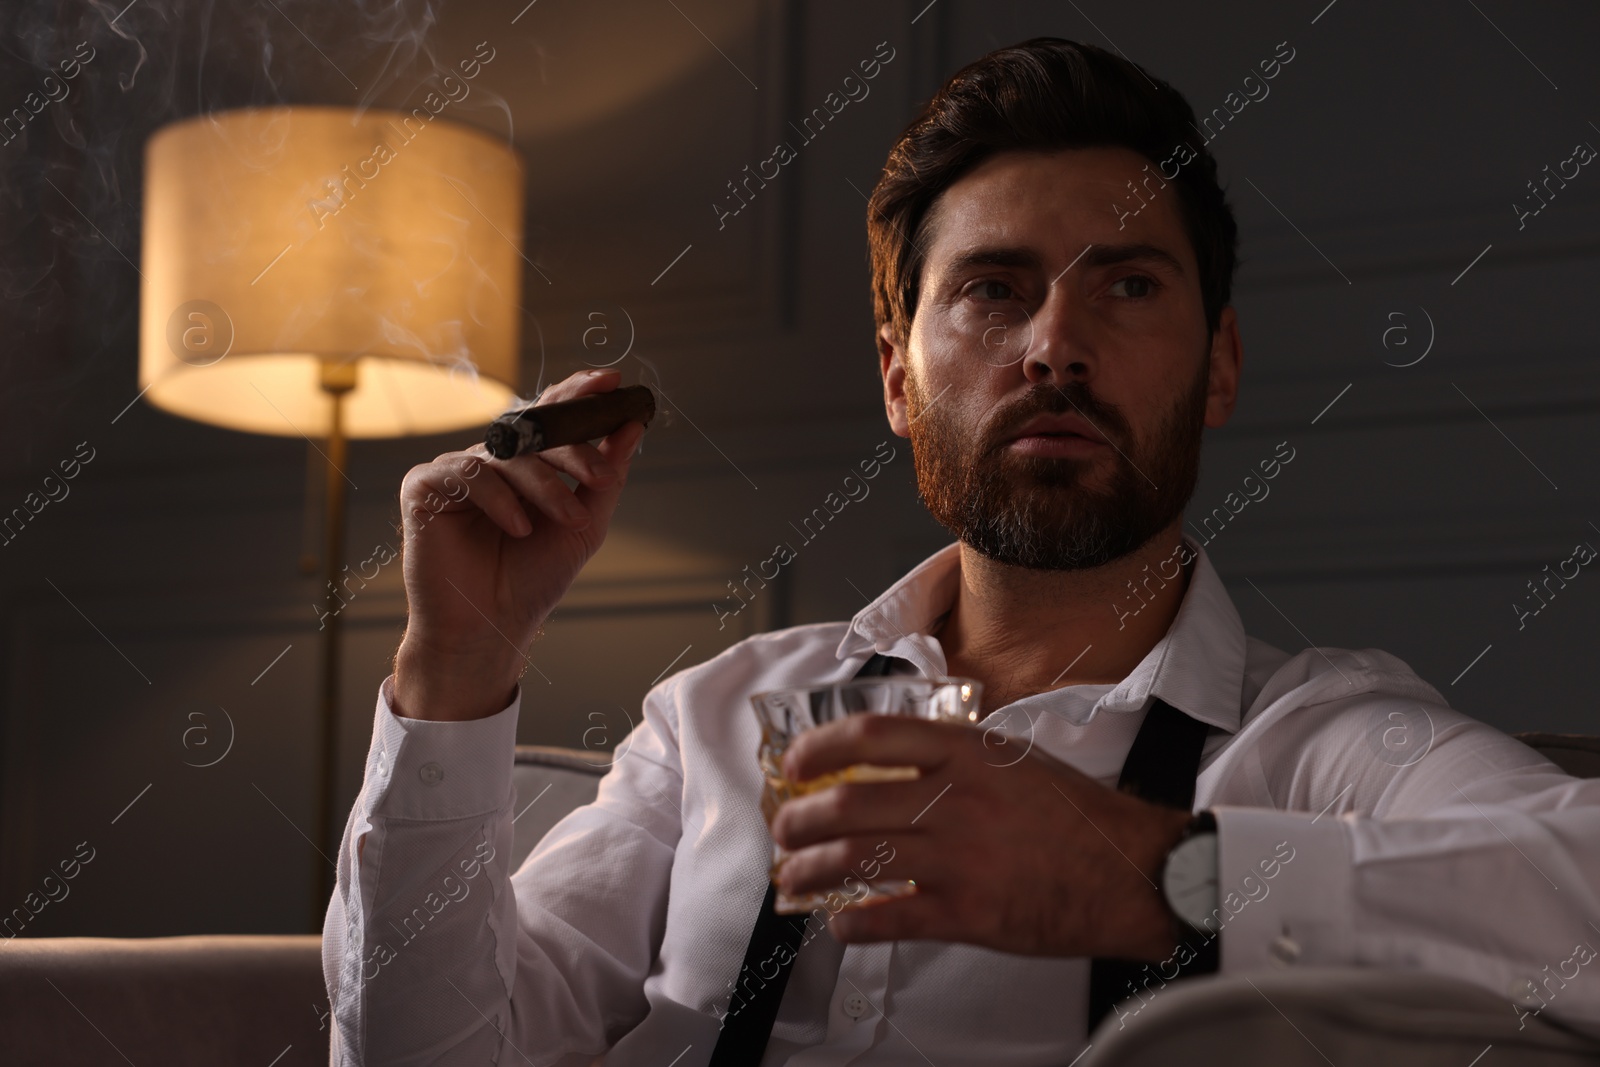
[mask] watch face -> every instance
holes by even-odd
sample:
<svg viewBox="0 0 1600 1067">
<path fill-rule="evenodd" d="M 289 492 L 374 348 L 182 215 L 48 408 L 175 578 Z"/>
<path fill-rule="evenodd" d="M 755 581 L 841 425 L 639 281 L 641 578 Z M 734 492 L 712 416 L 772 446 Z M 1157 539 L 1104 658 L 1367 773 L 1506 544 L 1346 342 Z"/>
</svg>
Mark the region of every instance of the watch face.
<svg viewBox="0 0 1600 1067">
<path fill-rule="evenodd" d="M 1191 926 L 1200 927 L 1211 917 L 1219 902 L 1217 840 L 1215 833 L 1198 833 L 1182 841 L 1169 852 L 1163 872 L 1164 891 L 1169 904 L 1177 915 Z"/>
</svg>

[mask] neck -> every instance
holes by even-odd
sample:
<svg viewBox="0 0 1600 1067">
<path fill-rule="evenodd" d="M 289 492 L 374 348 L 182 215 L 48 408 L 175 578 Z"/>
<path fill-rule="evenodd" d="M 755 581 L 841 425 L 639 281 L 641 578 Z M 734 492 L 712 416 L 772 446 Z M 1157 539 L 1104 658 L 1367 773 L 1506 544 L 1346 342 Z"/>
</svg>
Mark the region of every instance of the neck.
<svg viewBox="0 0 1600 1067">
<path fill-rule="evenodd" d="M 1167 632 L 1176 616 L 1188 584 L 1192 562 L 1179 569 L 1182 517 L 1132 553 L 1095 568 L 1065 571 L 1044 571 L 997 563 L 963 543 L 960 547 L 960 581 L 953 607 L 936 636 L 944 649 L 949 675 L 975 678 L 984 684 L 984 706 L 991 711 L 1029 695 L 1073 684 L 1121 682 Z"/>
</svg>

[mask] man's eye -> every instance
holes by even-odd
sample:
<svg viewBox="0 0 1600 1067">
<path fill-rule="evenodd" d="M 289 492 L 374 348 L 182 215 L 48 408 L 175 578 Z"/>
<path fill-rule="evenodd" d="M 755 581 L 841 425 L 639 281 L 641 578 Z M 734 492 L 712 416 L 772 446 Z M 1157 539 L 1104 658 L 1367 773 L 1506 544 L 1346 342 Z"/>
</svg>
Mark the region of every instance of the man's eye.
<svg viewBox="0 0 1600 1067">
<path fill-rule="evenodd" d="M 968 292 L 983 299 L 1002 300 L 1015 293 L 1010 286 L 1003 282 L 990 279 L 978 283 Z M 995 292 L 995 288 L 1004 292 Z"/>
<path fill-rule="evenodd" d="M 1118 280 L 1112 286 L 1113 295 L 1123 296 L 1136 299 L 1146 297 L 1152 294 L 1158 286 L 1154 279 L 1141 275 L 1131 275 Z M 1133 286 L 1133 291 L 1116 292 L 1118 286 Z"/>
</svg>

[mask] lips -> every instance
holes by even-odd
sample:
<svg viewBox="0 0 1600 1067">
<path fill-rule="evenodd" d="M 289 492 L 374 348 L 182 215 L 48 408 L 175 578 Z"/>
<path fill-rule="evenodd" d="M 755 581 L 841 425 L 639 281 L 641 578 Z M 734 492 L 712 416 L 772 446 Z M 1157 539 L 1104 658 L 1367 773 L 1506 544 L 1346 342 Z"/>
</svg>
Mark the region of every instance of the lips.
<svg viewBox="0 0 1600 1067">
<path fill-rule="evenodd" d="M 1104 437 L 1081 415 L 1072 412 L 1057 414 L 1043 414 L 1028 420 L 1005 439 L 1006 444 L 1029 436 L 1061 437 L 1066 436 L 1078 437 L 1100 444 L 1107 443 Z"/>
</svg>

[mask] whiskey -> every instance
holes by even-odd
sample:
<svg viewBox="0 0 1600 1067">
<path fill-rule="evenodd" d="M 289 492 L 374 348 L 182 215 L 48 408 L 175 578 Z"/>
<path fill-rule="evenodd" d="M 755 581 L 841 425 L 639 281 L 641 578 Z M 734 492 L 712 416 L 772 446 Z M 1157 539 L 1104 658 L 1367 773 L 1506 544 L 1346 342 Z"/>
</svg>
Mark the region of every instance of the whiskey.
<svg viewBox="0 0 1600 1067">
<path fill-rule="evenodd" d="M 770 828 L 778 806 L 788 799 L 809 795 L 845 782 L 874 782 L 914 780 L 921 776 L 918 767 L 858 764 L 801 781 L 793 781 L 784 777 L 779 766 L 781 753 L 763 749 L 760 757 L 765 779 L 762 800 L 763 813 Z M 843 908 L 856 908 L 910 895 L 916 892 L 915 884 L 904 881 L 882 881 L 870 884 L 863 879 L 859 884 L 865 890 L 858 896 L 842 890 L 812 892 L 793 899 L 780 891 L 775 902 L 775 912 L 782 914 L 807 913 L 819 908 L 836 911 L 841 909 L 829 901 L 829 897 L 844 896 Z M 789 853 L 774 842 L 769 877 L 775 885 L 782 865 Z"/>
<path fill-rule="evenodd" d="M 760 805 L 769 830 L 779 807 L 788 800 L 810 795 L 843 783 L 912 781 L 922 777 L 918 767 L 856 764 L 802 781 L 788 779 L 780 766 L 787 747 L 799 734 L 859 714 L 887 714 L 933 721 L 978 723 L 982 684 L 970 678 L 909 675 L 857 677 L 848 681 L 786 687 L 751 695 L 750 700 L 762 734 L 757 753 L 762 776 Z M 827 892 L 810 892 L 795 900 L 778 891 L 774 905 L 779 914 L 824 909 L 827 914 L 919 893 L 911 872 L 896 864 L 891 879 L 882 875 L 895 856 L 887 841 L 881 843 L 888 853 L 859 858 L 837 888 Z M 771 872 L 773 879 L 789 855 L 773 841 Z"/>
<path fill-rule="evenodd" d="M 778 806 L 788 799 L 809 795 L 845 782 L 877 782 L 914 780 L 920 776 L 919 768 L 907 766 L 886 767 L 868 764 L 857 764 L 809 779 L 796 781 L 785 778 L 780 767 L 781 753 L 763 749 L 760 759 L 765 779 L 763 807 L 769 826 Z"/>
</svg>

